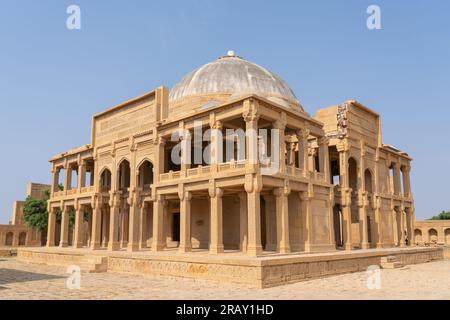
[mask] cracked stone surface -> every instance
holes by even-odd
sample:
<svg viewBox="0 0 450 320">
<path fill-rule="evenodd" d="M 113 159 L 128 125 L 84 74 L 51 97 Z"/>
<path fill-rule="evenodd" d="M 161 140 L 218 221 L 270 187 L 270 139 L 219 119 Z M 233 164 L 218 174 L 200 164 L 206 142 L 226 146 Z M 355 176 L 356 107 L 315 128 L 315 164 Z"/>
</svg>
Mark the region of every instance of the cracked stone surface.
<svg viewBox="0 0 450 320">
<path fill-rule="evenodd" d="M 29 264 L 19 262 L 14 258 L 0 258 L 0 299 L 43 299 L 47 300 L 62 299 L 101 299 L 116 299 L 175 300 L 179 299 L 202 300 L 206 299 L 243 300 L 251 299 L 260 300 L 292 299 L 296 300 L 305 299 L 450 299 L 450 260 L 408 266 L 399 269 L 381 270 L 381 288 L 373 290 L 367 288 L 367 272 L 362 272 L 335 276 L 266 289 L 257 289 L 236 285 L 189 279 L 147 277 L 113 273 L 88 274 L 81 273 L 81 286 L 79 290 L 69 290 L 65 284 L 69 276 L 64 267 Z"/>
</svg>

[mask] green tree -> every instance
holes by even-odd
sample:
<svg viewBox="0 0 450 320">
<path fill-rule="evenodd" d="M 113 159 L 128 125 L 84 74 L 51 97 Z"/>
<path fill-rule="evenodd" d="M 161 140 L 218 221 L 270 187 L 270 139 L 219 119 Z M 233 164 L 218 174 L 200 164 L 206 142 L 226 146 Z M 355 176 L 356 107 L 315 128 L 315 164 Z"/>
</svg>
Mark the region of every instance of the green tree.
<svg viewBox="0 0 450 320">
<path fill-rule="evenodd" d="M 46 231 L 48 226 L 48 218 L 47 203 L 50 197 L 50 193 L 51 192 L 47 191 L 44 196 L 42 200 L 35 199 L 29 196 L 25 201 L 24 206 L 24 220 L 26 225 L 33 229 L 40 231 Z M 72 229 L 75 224 L 75 210 L 71 207 L 69 214 L 69 228 Z M 56 214 L 56 222 L 61 224 L 62 217 L 62 213 L 60 209 L 57 209 Z M 84 220 L 88 221 L 89 216 L 89 212 L 84 212 Z M 60 184 L 58 190 L 62 190 L 62 186 Z"/>
<path fill-rule="evenodd" d="M 46 191 L 44 198 L 41 200 L 35 199 L 29 196 L 25 201 L 23 210 L 24 214 L 24 218 L 25 224 L 31 228 L 39 231 L 43 231 L 47 230 L 48 221 L 47 202 L 50 197 L 50 193 Z"/>
<path fill-rule="evenodd" d="M 450 212 L 443 211 L 439 214 L 440 215 L 434 216 L 429 220 L 450 220 Z"/>
</svg>

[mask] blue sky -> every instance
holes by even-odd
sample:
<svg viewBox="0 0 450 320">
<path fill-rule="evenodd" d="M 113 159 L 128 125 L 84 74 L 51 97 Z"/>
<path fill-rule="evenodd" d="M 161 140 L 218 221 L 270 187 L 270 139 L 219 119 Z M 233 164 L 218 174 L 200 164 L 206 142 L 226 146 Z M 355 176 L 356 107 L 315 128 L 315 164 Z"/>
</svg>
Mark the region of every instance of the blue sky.
<svg viewBox="0 0 450 320">
<path fill-rule="evenodd" d="M 314 114 L 317 109 L 354 98 L 382 114 L 383 141 L 405 150 L 413 157 L 412 185 L 416 203 L 417 218 L 427 218 L 443 210 L 450 210 L 449 180 L 450 102 L 450 2 L 446 0 L 414 1 L 347 0 L 343 1 L 214 1 L 210 0 L 182 1 L 86 1 L 82 0 L 12 1 L 0 0 L 0 148 L 0 222 L 6 223 L 11 215 L 12 201 L 24 198 L 27 181 L 48 183 L 50 179 L 49 157 L 70 148 L 89 143 L 91 115 L 161 85 L 171 87 L 187 72 L 234 49 L 236 53 L 277 73 L 288 82 L 307 111 Z M 66 9 L 71 3 L 81 7 L 81 31 L 71 31 L 66 28 Z M 367 30 L 367 6 L 377 4 L 381 7 L 382 30 Z"/>
</svg>

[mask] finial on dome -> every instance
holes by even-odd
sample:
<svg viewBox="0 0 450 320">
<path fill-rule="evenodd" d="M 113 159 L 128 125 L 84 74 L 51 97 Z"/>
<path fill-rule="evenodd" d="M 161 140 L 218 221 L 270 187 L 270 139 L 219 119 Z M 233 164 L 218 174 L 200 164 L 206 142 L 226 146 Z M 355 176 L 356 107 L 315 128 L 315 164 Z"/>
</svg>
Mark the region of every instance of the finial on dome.
<svg viewBox="0 0 450 320">
<path fill-rule="evenodd" d="M 236 55 L 235 51 L 233 50 L 229 50 L 226 55 L 219 58 L 220 59 L 229 58 L 233 58 L 244 59 L 241 57 Z"/>
</svg>

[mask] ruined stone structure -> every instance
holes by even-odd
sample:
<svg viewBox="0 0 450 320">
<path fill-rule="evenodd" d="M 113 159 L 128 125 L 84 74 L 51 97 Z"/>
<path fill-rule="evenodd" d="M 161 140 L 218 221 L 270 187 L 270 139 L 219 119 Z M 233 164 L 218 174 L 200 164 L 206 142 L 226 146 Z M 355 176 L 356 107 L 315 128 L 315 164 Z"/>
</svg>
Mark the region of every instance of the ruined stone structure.
<svg viewBox="0 0 450 320">
<path fill-rule="evenodd" d="M 421 221 L 415 221 L 414 232 L 414 244 L 419 245 L 441 245 L 450 246 L 450 220 L 425 220 Z"/>
<path fill-rule="evenodd" d="M 314 118 L 307 114 L 287 84 L 277 76 L 263 68 L 230 53 L 226 56 L 207 64 L 189 74 L 170 90 L 161 87 L 95 115 L 92 122 L 92 138 L 89 144 L 57 155 L 51 159 L 52 179 L 47 247 L 67 247 L 71 242 L 74 248 L 88 247 L 96 251 L 170 251 L 173 255 L 206 252 L 212 255 L 241 254 L 256 257 L 270 253 L 280 254 L 410 246 L 413 238 L 414 208 L 409 177 L 412 159 L 404 152 L 382 143 L 380 115 L 355 101 L 351 101 L 319 111 Z M 175 148 L 181 146 L 181 159 L 193 158 L 196 148 L 204 150 L 209 144 L 192 145 L 185 143 L 186 139 L 173 140 L 173 136 L 181 129 L 194 133 L 195 123 L 201 123 L 201 134 L 210 129 L 210 163 L 185 161 L 178 165 L 170 157 Z M 276 129 L 279 135 L 264 142 L 258 134 L 245 135 L 244 154 L 237 152 L 231 157 L 220 159 L 225 144 L 217 142 L 222 134 L 227 142 L 236 143 L 235 136 L 226 136 L 226 129 L 241 129 L 247 132 L 263 129 Z M 69 239 L 69 212 L 73 209 L 76 215 L 73 239 Z M 264 171 L 273 163 L 278 163 L 275 173 Z M 56 212 L 62 211 L 61 227 L 56 224 Z M 88 212 L 88 223 L 84 223 L 84 212 Z M 62 191 L 57 187 L 61 183 L 65 187 Z M 279 150 L 273 147 L 278 142 Z M 259 156 L 266 154 L 264 161 Z"/>
<path fill-rule="evenodd" d="M 24 201 L 15 201 L 13 205 L 13 210 L 12 217 L 9 224 L 5 225 L 0 225 L 0 247 L 36 246 L 40 246 L 45 244 L 45 235 L 43 235 L 39 232 L 30 228 L 25 225 L 23 209 Z M 35 199 L 43 199 L 46 191 L 49 191 L 51 186 L 42 184 L 33 183 L 29 183 L 27 187 L 27 197 L 29 196 Z"/>
</svg>

